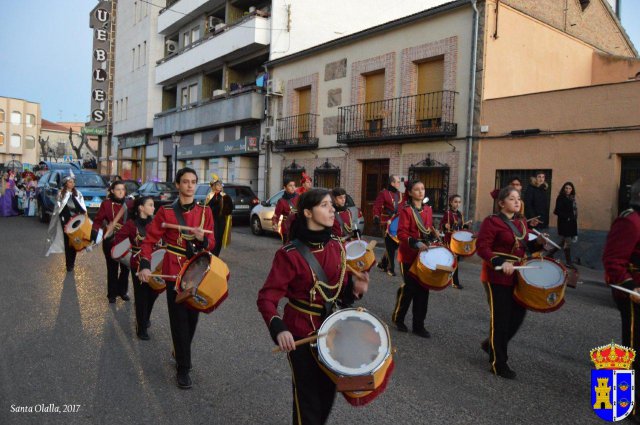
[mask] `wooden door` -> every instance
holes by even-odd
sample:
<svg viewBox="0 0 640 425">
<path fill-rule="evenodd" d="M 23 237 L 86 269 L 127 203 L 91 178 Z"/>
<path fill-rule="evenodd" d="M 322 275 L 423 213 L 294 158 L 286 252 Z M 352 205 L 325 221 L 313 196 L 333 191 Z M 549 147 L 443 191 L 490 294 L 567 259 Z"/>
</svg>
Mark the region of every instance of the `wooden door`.
<svg viewBox="0 0 640 425">
<path fill-rule="evenodd" d="M 373 205 L 378 194 L 383 188 L 387 186 L 389 175 L 389 159 L 382 159 L 380 160 L 369 160 L 363 162 L 362 189 L 361 207 L 365 222 L 364 233 L 369 235 L 382 236 L 379 226 L 373 225 Z"/>
<path fill-rule="evenodd" d="M 383 124 L 383 118 L 385 117 L 384 102 L 385 76 L 384 71 L 365 76 L 365 100 L 366 104 L 365 111 L 365 129 L 373 134 L 381 131 Z"/>
<path fill-rule="evenodd" d="M 417 90 L 418 98 L 416 104 L 416 117 L 419 123 L 425 120 L 432 120 L 433 123 L 442 116 L 442 94 L 444 79 L 444 58 L 439 58 L 418 64 L 418 83 Z"/>
<path fill-rule="evenodd" d="M 308 137 L 309 133 L 309 116 L 311 105 L 311 87 L 306 87 L 301 89 L 297 89 L 296 91 L 298 95 L 298 103 L 299 111 L 298 109 L 297 129 L 298 137 L 302 139 Z"/>
</svg>

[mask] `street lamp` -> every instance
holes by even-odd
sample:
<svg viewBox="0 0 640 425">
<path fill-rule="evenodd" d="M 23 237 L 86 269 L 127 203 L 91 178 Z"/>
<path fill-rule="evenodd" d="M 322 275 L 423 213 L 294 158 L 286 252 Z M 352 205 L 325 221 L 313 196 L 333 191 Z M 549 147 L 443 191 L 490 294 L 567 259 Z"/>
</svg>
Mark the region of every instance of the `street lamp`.
<svg viewBox="0 0 640 425">
<path fill-rule="evenodd" d="M 177 171 L 177 160 L 178 148 L 180 144 L 181 140 L 181 135 L 176 130 L 171 136 L 174 148 L 173 163 L 173 174 L 175 175 Z"/>
</svg>

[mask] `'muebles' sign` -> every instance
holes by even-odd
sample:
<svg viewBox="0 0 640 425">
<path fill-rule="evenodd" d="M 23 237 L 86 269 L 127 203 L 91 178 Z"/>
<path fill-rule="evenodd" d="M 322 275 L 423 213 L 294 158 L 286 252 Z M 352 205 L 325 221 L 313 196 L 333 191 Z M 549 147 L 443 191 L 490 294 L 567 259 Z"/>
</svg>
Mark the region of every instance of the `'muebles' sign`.
<svg viewBox="0 0 640 425">
<path fill-rule="evenodd" d="M 95 128 L 100 127 L 108 127 L 111 120 L 110 107 L 112 94 L 109 88 L 109 83 L 112 77 L 111 73 L 113 57 L 113 44 L 114 42 L 112 28 L 116 1 L 106 0 L 100 0 L 98 4 L 92 11 L 90 17 L 90 26 L 93 30 L 92 86 L 91 103 L 91 115 L 89 127 Z"/>
</svg>

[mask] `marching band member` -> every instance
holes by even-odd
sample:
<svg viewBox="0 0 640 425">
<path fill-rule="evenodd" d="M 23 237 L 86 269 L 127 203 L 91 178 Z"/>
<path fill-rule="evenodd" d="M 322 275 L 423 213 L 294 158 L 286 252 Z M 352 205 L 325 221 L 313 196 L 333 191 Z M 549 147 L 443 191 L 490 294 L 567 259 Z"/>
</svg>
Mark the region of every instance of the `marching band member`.
<svg viewBox="0 0 640 425">
<path fill-rule="evenodd" d="M 274 214 L 272 218 L 272 222 L 274 231 L 279 232 L 282 238 L 283 244 L 287 244 L 288 240 L 288 225 L 287 221 L 291 213 L 295 213 L 296 206 L 298 202 L 298 194 L 296 190 L 295 180 L 291 179 L 286 179 L 284 183 L 284 193 L 281 199 L 279 199 L 276 205 Z"/>
<path fill-rule="evenodd" d="M 114 239 L 114 234 L 126 223 L 128 214 L 128 208 L 125 201 L 126 191 L 126 187 L 122 181 L 117 180 L 110 184 L 108 197 L 101 204 L 94 220 L 91 235 L 91 241 L 95 243 L 98 233 L 102 227 L 105 231 L 104 239 L 102 246 L 107 268 L 108 298 L 110 303 L 116 303 L 116 296 L 120 296 L 122 300 L 129 301 L 128 290 L 128 282 L 129 268 L 111 257 L 111 251 Z M 110 235 L 106 234 L 108 225 L 112 225 L 121 208 L 125 208 L 124 213 L 114 226 L 113 231 Z"/>
<path fill-rule="evenodd" d="M 640 294 L 640 179 L 631 186 L 630 195 L 630 208 L 622 212 L 612 225 L 606 241 L 603 256 L 603 262 L 605 270 L 605 279 L 608 284 L 615 284 L 636 292 Z M 630 296 L 625 293 L 612 288 L 612 295 L 620 314 L 622 326 L 622 345 L 633 348 L 638 354 L 640 351 L 640 326 L 640 296 Z M 635 360 L 634 365 L 636 376 L 640 373 L 640 363 Z M 634 408 L 634 420 L 640 423 L 640 412 Z M 636 401 L 640 393 L 636 385 Z"/>
<path fill-rule="evenodd" d="M 483 350 L 490 354 L 491 372 L 506 379 L 514 379 L 517 375 L 508 365 L 508 343 L 517 332 L 525 317 L 526 310 L 513 299 L 513 292 L 517 279 L 514 266 L 525 257 L 529 230 L 526 219 L 519 213 L 521 209 L 520 192 L 511 185 L 500 190 L 497 198 L 500 212 L 489 216 L 482 223 L 477 240 L 477 253 L 483 260 L 483 284 L 487 293 L 491 317 L 489 338 L 481 344 Z M 499 266 L 503 268 L 499 271 L 494 268 Z"/>
<path fill-rule="evenodd" d="M 358 225 L 359 210 L 356 206 L 349 208 L 346 207 L 347 196 L 346 191 L 342 188 L 334 188 L 331 193 L 334 202 L 335 214 L 335 220 L 332 229 L 332 234 L 344 242 L 348 241 L 352 238 L 356 238 L 361 235 Z"/>
<path fill-rule="evenodd" d="M 443 216 L 440 222 L 440 229 L 444 234 L 444 241 L 447 247 L 450 245 L 453 232 L 468 228 L 464 223 L 464 217 L 459 209 L 462 203 L 462 199 L 460 195 L 455 194 L 449 197 L 449 208 Z M 458 269 L 457 266 L 453 274 L 453 287 L 457 289 L 463 289 L 463 287 L 459 281 Z M 458 261 L 462 260 L 459 256 Z"/>
<path fill-rule="evenodd" d="M 276 252 L 270 272 L 258 296 L 257 306 L 269 329 L 273 341 L 287 353 L 292 372 L 293 402 L 293 423 L 297 425 L 308 424 L 324 424 L 328 420 L 336 394 L 335 384 L 322 370 L 316 360 L 309 344 L 296 347 L 295 341 L 313 334 L 335 307 L 336 302 L 340 301 L 342 305 L 348 305 L 363 295 L 368 287 L 369 277 L 366 271 L 358 278 L 346 272 L 346 259 L 343 245 L 331 237 L 331 228 L 334 222 L 334 209 L 329 191 L 322 189 L 313 189 L 301 195 L 290 233 L 291 241 Z M 284 308 L 284 315 L 280 317 L 277 310 L 279 301 L 286 296 L 289 301 Z M 326 282 L 319 281 L 322 274 L 326 275 Z"/>
<path fill-rule="evenodd" d="M 300 182 L 300 187 L 296 188 L 296 192 L 299 196 L 312 188 L 312 180 L 310 176 L 306 174 L 303 170 L 302 175 Z"/>
<path fill-rule="evenodd" d="M 52 253 L 60 253 L 64 251 L 67 272 L 73 272 L 77 253 L 75 249 L 69 245 L 69 239 L 64 230 L 66 224 L 75 214 L 86 214 L 87 211 L 83 196 L 75 187 L 75 177 L 72 172 L 69 176 L 65 176 L 62 181 L 63 188 L 58 195 L 55 208 L 49 224 L 47 241 L 49 245 L 46 256 Z"/>
<path fill-rule="evenodd" d="M 223 184 L 220 178 L 216 174 L 212 174 L 212 179 L 210 183 L 213 194 L 211 199 L 208 205 L 211 209 L 214 220 L 214 237 L 217 242 L 212 251 L 213 254 L 218 257 L 221 251 L 225 232 L 229 232 L 231 224 L 231 216 L 233 209 L 233 202 L 230 196 L 223 192 Z"/>
<path fill-rule="evenodd" d="M 429 295 L 429 290 L 423 287 L 409 271 L 410 267 L 420 252 L 428 250 L 429 239 L 437 237 L 432 230 L 432 208 L 422 203 L 425 196 L 424 184 L 420 181 L 416 180 L 407 184 L 408 203 L 400 210 L 398 230 L 400 267 L 403 279 L 403 283 L 398 290 L 392 320 L 399 331 L 404 332 L 409 331 L 404 321 L 410 305 L 413 300 L 413 323 L 412 330 L 414 334 L 424 338 L 430 338 L 430 333 L 425 329 L 424 322 L 426 318 Z"/>
<path fill-rule="evenodd" d="M 211 209 L 197 204 L 193 199 L 198 179 L 195 170 L 185 167 L 177 171 L 175 180 L 179 193 L 179 198 L 171 205 L 161 207 L 147 229 L 147 235 L 142 242 L 141 246 L 139 279 L 146 283 L 151 276 L 150 261 L 154 246 L 161 238 L 168 246 L 163 260 L 162 275 L 178 275 L 183 265 L 198 251 L 209 250 L 214 247 L 215 241 L 213 233 L 205 233 L 204 230 L 212 230 L 214 225 Z M 176 304 L 175 280 L 165 278 L 168 310 L 177 372 L 177 386 L 183 389 L 192 388 L 192 383 L 189 373 L 191 366 L 191 345 L 197 325 L 199 313 L 187 308 L 186 304 Z M 162 227 L 163 223 L 194 227 L 189 231 L 182 231 Z"/>
<path fill-rule="evenodd" d="M 386 232 L 387 222 L 397 213 L 402 202 L 402 194 L 398 191 L 401 183 L 400 178 L 396 175 L 389 175 L 389 185 L 378 194 L 373 207 L 373 221 L 375 225 L 380 225 L 382 230 L 385 235 L 384 239 L 385 243 L 385 254 L 378 263 L 378 268 L 386 272 L 391 276 L 395 276 L 395 256 L 398 245 Z"/>
<path fill-rule="evenodd" d="M 150 322 L 150 316 L 153 306 L 158 295 L 147 283 L 142 283 L 137 276 L 141 247 L 141 243 L 147 234 L 147 230 L 153 218 L 155 207 L 153 199 L 149 196 L 136 198 L 133 208 L 133 216 L 115 235 L 114 246 L 126 239 L 130 240 L 132 253 L 131 260 L 131 275 L 133 283 L 136 321 L 136 334 L 140 340 L 150 340 L 147 330 Z"/>
</svg>

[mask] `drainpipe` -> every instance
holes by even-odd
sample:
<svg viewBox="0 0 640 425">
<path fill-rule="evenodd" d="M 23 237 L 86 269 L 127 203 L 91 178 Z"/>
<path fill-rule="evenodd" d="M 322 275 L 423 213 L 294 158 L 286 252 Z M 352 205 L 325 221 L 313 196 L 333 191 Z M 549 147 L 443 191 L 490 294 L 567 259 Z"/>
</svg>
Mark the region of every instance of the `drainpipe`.
<svg viewBox="0 0 640 425">
<path fill-rule="evenodd" d="M 620 21 L 621 19 L 621 5 L 622 1 L 620 0 L 616 0 L 616 11 L 615 11 L 617 16 Z"/>
<path fill-rule="evenodd" d="M 465 205 L 465 216 L 469 218 L 471 187 L 473 131 L 474 123 L 474 112 L 475 102 L 476 80 L 477 52 L 479 17 L 479 13 L 477 7 L 477 0 L 469 0 L 473 10 L 472 48 L 471 55 L 470 80 L 469 84 L 470 90 L 468 109 L 467 136 L 466 137 L 467 141 L 466 170 L 464 205 Z"/>
</svg>

